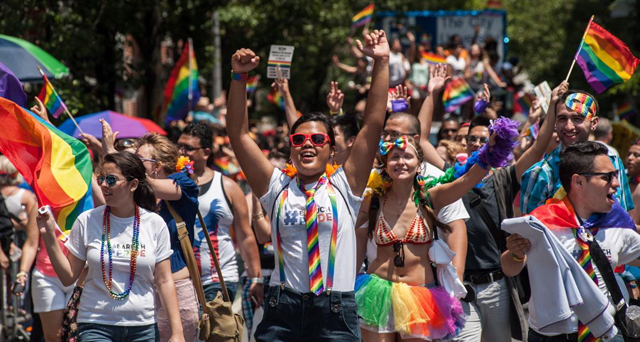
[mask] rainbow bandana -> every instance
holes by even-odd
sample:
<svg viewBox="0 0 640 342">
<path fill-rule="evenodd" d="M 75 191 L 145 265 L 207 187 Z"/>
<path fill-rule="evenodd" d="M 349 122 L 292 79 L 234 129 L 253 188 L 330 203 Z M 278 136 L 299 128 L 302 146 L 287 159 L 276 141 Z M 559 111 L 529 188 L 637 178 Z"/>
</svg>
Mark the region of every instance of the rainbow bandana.
<svg viewBox="0 0 640 342">
<path fill-rule="evenodd" d="M 389 153 L 394 147 L 399 149 L 404 150 L 408 147 L 413 148 L 417 156 L 418 153 L 415 146 L 409 143 L 406 135 L 402 135 L 393 141 L 386 142 L 382 140 L 379 142 L 380 154 L 385 155 Z"/>
<path fill-rule="evenodd" d="M 597 115 L 596 110 L 596 103 L 594 99 L 589 95 L 584 93 L 573 93 L 568 96 L 565 102 L 566 107 L 569 109 L 585 116 L 587 120 L 591 120 Z"/>
</svg>

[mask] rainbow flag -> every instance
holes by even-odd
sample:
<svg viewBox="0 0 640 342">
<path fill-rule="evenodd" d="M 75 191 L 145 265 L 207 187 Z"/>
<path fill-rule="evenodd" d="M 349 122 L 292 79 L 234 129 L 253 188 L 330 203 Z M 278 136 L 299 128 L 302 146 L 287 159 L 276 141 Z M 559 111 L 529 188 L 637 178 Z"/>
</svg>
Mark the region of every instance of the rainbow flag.
<svg viewBox="0 0 640 342">
<path fill-rule="evenodd" d="M 428 63 L 433 64 L 446 64 L 446 60 L 444 57 L 434 54 L 426 52 L 422 52 L 422 58 L 426 60 Z"/>
<path fill-rule="evenodd" d="M 166 115 L 165 124 L 178 120 L 184 119 L 195 106 L 199 100 L 201 96 L 198 78 L 199 75 L 195 55 L 189 40 L 185 44 L 182 55 L 176 64 L 173 70 L 165 88 L 164 93 L 165 98 L 163 107 L 166 111 Z"/>
<path fill-rule="evenodd" d="M 269 101 L 279 107 L 281 111 L 285 112 L 286 108 L 284 98 L 279 91 L 278 89 L 272 88 L 272 89 L 268 96 L 267 97 L 268 101 Z"/>
<path fill-rule="evenodd" d="M 457 109 L 470 100 L 474 99 L 474 94 L 467 82 L 466 82 L 462 76 L 455 76 L 445 87 L 443 94 L 443 99 L 445 110 L 448 113 L 453 111 Z"/>
<path fill-rule="evenodd" d="M 514 101 L 513 105 L 514 113 L 520 113 L 528 117 L 530 109 L 534 100 L 534 96 L 528 93 L 517 92 L 514 96 Z"/>
<path fill-rule="evenodd" d="M 66 106 L 55 90 L 53 86 L 48 79 L 43 73 L 44 83 L 38 97 L 43 103 L 51 115 L 55 118 L 59 118 L 62 113 L 67 109 Z"/>
<path fill-rule="evenodd" d="M 6 99 L 0 97 L 0 120 L 3 125 L 3 133 L 0 137 L 0 150 L 11 162 L 33 190 L 37 197 L 39 206 L 49 205 L 52 209 L 58 225 L 63 232 L 68 233 L 79 214 L 93 207 L 91 192 L 92 162 L 89 152 L 84 144 L 80 141 L 67 135 L 29 111 Z"/>
<path fill-rule="evenodd" d="M 588 82 L 598 95 L 615 84 L 622 83 L 630 79 L 634 72 L 640 60 L 631 53 L 627 45 L 607 31 L 595 22 L 591 21 L 589 27 L 583 38 L 581 45 L 574 58 L 582 69 Z"/>
<path fill-rule="evenodd" d="M 637 111 L 632 107 L 630 103 L 626 102 L 618 106 L 616 114 L 619 118 L 624 119 L 630 118 L 631 117 L 637 114 Z"/>
<path fill-rule="evenodd" d="M 249 77 L 246 84 L 246 90 L 248 94 L 255 92 L 255 91 L 257 88 L 259 77 L 258 75 L 250 77 Z"/>
<path fill-rule="evenodd" d="M 365 25 L 371 21 L 374 10 L 374 5 L 370 4 L 362 10 L 352 17 L 352 29 Z"/>
</svg>

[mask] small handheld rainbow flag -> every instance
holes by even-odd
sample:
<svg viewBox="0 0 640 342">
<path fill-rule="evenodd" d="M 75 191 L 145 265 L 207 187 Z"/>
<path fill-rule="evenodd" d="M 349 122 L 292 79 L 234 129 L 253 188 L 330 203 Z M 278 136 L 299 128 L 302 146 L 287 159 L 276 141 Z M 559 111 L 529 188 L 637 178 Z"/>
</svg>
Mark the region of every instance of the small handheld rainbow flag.
<svg viewBox="0 0 640 342">
<path fill-rule="evenodd" d="M 446 60 L 444 57 L 434 54 L 426 52 L 422 52 L 422 58 L 426 60 L 428 63 L 433 64 L 446 64 Z"/>
<path fill-rule="evenodd" d="M 370 4 L 362 10 L 352 17 L 352 24 L 351 28 L 352 30 L 358 27 L 359 27 L 363 26 L 367 24 L 371 21 L 374 10 L 374 5 Z"/>
<path fill-rule="evenodd" d="M 470 100 L 474 99 L 474 94 L 472 90 L 468 84 L 462 76 L 455 76 L 445 87 L 443 94 L 443 99 L 445 110 L 448 113 L 453 111 L 459 108 L 465 103 Z"/>
<path fill-rule="evenodd" d="M 272 89 L 268 96 L 267 97 L 268 101 L 269 101 L 279 107 L 281 111 L 285 112 L 286 108 L 284 98 L 281 94 L 279 90 L 275 88 L 272 88 Z"/>
<path fill-rule="evenodd" d="M 197 103 L 201 96 L 198 78 L 199 75 L 196 61 L 190 38 L 184 46 L 182 55 L 176 64 L 173 70 L 165 88 L 164 93 L 165 98 L 163 107 L 166 111 L 166 115 L 165 124 L 178 120 L 184 119 Z"/>
<path fill-rule="evenodd" d="M 581 43 L 580 47 L 574 58 L 584 72 L 587 81 L 597 94 L 600 94 L 615 84 L 623 83 L 630 79 L 634 72 L 640 60 L 633 55 L 627 45 L 616 37 L 594 22 L 592 17 Z"/>
<path fill-rule="evenodd" d="M 518 92 L 514 95 L 514 100 L 513 107 L 514 113 L 520 113 L 528 117 L 530 109 L 534 100 L 534 96 L 528 93 Z"/>
<path fill-rule="evenodd" d="M 93 207 L 91 188 L 92 166 L 91 158 L 86 146 L 81 141 L 67 135 L 48 123 L 44 122 L 41 118 L 11 101 L 0 97 L 0 120 L 4 128 L 3 133 L 0 137 L 0 150 L 11 162 L 36 194 L 39 206 L 50 205 L 59 226 L 63 233 L 68 233 L 79 214 Z"/>
<path fill-rule="evenodd" d="M 619 106 L 618 106 L 616 114 L 620 119 L 627 119 L 637 114 L 637 111 L 633 108 L 629 102 L 624 102 L 624 103 Z"/>
<path fill-rule="evenodd" d="M 259 75 L 254 75 L 256 76 L 249 77 L 246 84 L 246 90 L 248 94 L 250 94 L 256 91 L 258 83 L 258 81 L 260 77 Z"/>
<path fill-rule="evenodd" d="M 44 73 L 41 72 L 44 80 L 43 86 L 38 96 L 49 112 L 54 118 L 59 118 L 61 114 L 67 110 L 66 106 Z"/>
</svg>

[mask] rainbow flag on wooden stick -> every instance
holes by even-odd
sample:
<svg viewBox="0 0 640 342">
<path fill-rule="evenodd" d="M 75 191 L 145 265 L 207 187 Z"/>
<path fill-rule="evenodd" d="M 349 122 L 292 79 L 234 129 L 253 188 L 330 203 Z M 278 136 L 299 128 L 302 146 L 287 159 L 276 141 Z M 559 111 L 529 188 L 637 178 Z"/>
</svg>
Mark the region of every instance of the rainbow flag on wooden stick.
<svg viewBox="0 0 640 342">
<path fill-rule="evenodd" d="M 173 70 L 165 88 L 164 93 L 165 98 L 163 107 L 166 111 L 166 115 L 165 124 L 178 120 L 184 119 L 195 106 L 199 100 L 201 96 L 198 78 L 199 74 L 194 52 L 193 51 L 191 40 L 189 39 L 184 46 L 182 55 L 176 64 Z"/>
<path fill-rule="evenodd" d="M 58 94 L 53 86 L 44 73 L 41 74 L 44 80 L 43 86 L 38 96 L 49 112 L 54 118 L 59 118 L 61 114 L 67 110 L 66 106 Z"/>
<path fill-rule="evenodd" d="M 352 30 L 358 27 L 359 27 L 363 26 L 367 24 L 372 20 L 372 16 L 374 11 L 374 5 L 370 4 L 362 10 L 352 17 L 352 24 L 351 28 Z"/>
<path fill-rule="evenodd" d="M 640 60 L 633 55 L 626 44 L 594 22 L 592 18 L 586 31 L 575 59 L 582 69 L 588 82 L 598 95 L 617 83 L 623 83 L 631 78 Z"/>
<path fill-rule="evenodd" d="M 0 136 L 0 150 L 11 162 L 34 191 L 37 197 L 39 206 L 49 205 L 62 232 L 68 233 L 79 214 L 93 207 L 91 192 L 92 165 L 91 158 L 86 146 L 80 141 L 67 135 L 24 108 L 11 101 L 0 97 L 0 120 L 3 126 L 3 132 Z"/>
<path fill-rule="evenodd" d="M 434 54 L 426 52 L 422 52 L 422 58 L 426 60 L 428 63 L 433 64 L 446 64 L 446 60 L 444 57 Z"/>
<path fill-rule="evenodd" d="M 455 76 L 445 87 L 443 94 L 443 99 L 445 110 L 448 113 L 453 111 L 459 108 L 465 103 L 470 100 L 474 99 L 474 94 L 472 90 L 468 84 L 462 76 Z"/>
</svg>

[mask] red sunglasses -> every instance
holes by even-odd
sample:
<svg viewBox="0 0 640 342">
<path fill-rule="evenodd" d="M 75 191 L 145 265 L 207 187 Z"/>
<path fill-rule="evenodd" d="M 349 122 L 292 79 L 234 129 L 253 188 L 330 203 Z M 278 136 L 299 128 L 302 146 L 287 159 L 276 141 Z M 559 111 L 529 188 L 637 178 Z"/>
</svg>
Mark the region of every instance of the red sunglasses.
<svg viewBox="0 0 640 342">
<path fill-rule="evenodd" d="M 324 146 L 325 144 L 330 142 L 330 138 L 327 134 L 323 133 L 312 133 L 310 134 L 297 133 L 289 135 L 291 145 L 297 147 L 302 146 L 308 140 L 315 146 Z"/>
</svg>

